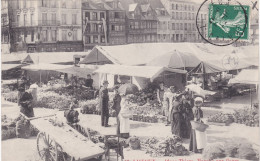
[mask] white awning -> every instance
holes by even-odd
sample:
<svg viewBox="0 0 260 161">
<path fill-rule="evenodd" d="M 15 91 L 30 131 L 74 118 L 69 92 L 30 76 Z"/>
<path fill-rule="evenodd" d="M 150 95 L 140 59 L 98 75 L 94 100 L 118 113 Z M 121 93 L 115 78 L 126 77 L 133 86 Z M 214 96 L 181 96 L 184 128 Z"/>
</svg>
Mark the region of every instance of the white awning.
<svg viewBox="0 0 260 161">
<path fill-rule="evenodd" d="M 258 73 L 259 71 L 255 69 L 245 69 L 241 71 L 236 77 L 229 80 L 229 84 L 259 84 L 259 80 Z"/>
<path fill-rule="evenodd" d="M 9 70 L 14 68 L 18 68 L 23 66 L 27 66 L 24 64 L 2 64 L 1 66 L 1 70 L 4 71 Z"/>
<path fill-rule="evenodd" d="M 96 73 L 101 73 L 117 75 L 122 75 L 131 76 L 148 78 L 152 80 L 155 78 L 164 71 L 169 71 L 179 73 L 184 73 L 186 72 L 182 70 L 172 69 L 168 69 L 163 67 L 145 66 L 135 66 L 117 65 L 112 65 L 108 64 L 102 66 L 98 69 L 93 72 Z"/>
<path fill-rule="evenodd" d="M 72 65 L 64 65 L 48 64 L 34 64 L 24 67 L 22 67 L 22 69 L 27 70 L 33 71 L 48 70 L 55 70 L 64 69 L 70 67 L 72 67 Z"/>
</svg>

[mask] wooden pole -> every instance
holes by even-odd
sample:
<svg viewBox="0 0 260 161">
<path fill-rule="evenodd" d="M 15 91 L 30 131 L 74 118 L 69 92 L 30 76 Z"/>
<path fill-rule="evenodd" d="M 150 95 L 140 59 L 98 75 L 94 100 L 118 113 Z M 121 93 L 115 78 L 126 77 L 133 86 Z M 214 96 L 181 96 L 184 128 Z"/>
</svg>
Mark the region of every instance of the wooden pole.
<svg viewBox="0 0 260 161">
<path fill-rule="evenodd" d="M 41 69 L 40 71 L 40 87 L 41 85 Z"/>
<path fill-rule="evenodd" d="M 252 109 L 252 94 L 251 85 L 250 87 L 250 95 L 251 107 Z"/>
</svg>

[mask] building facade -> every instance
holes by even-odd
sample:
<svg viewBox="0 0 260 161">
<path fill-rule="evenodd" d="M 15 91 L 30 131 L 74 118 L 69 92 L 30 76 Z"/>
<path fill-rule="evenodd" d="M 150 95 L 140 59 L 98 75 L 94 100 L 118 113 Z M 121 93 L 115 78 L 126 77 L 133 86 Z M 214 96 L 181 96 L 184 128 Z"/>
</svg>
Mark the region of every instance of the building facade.
<svg viewBox="0 0 260 161">
<path fill-rule="evenodd" d="M 157 19 L 155 13 L 148 1 L 128 0 L 122 0 L 120 1 L 126 12 L 126 42 L 129 43 L 142 43 L 157 42 Z"/>
<path fill-rule="evenodd" d="M 125 44 L 126 42 L 126 25 L 125 27 L 126 20 L 125 11 L 122 6 L 120 2 L 117 0 L 111 0 L 106 2 L 107 5 L 105 5 L 107 10 L 107 17 L 106 21 L 107 25 L 107 30 L 108 44 L 111 45 L 118 45 Z"/>
<path fill-rule="evenodd" d="M 9 9 L 8 0 L 1 0 L 1 53 L 7 54 L 10 53 L 10 33 L 9 16 Z"/>
<path fill-rule="evenodd" d="M 151 5 L 156 14 L 157 22 L 157 42 L 170 42 L 171 40 L 171 32 L 169 24 L 170 24 L 171 18 L 171 17 L 168 12 L 163 5 L 160 0 L 150 0 L 149 2 Z"/>
<path fill-rule="evenodd" d="M 196 16 L 199 6 L 199 4 L 186 0 L 161 0 L 161 1 L 165 8 L 168 12 L 170 14 L 171 18 L 168 25 L 169 27 L 170 41 L 173 42 L 198 42 L 202 41 L 202 39 L 197 30 L 196 25 Z M 199 13 L 198 18 L 198 22 L 201 26 L 205 26 L 205 29 L 204 27 L 202 33 L 205 37 L 206 36 L 207 26 L 207 10 L 201 10 Z"/>
<path fill-rule="evenodd" d="M 33 1 L 27 0 L 10 1 L 12 9 L 11 8 L 12 16 L 11 18 L 12 22 L 11 28 L 12 32 L 11 41 L 13 51 L 41 52 L 64 51 L 80 51 L 83 49 L 82 44 L 82 38 L 81 19 L 77 18 L 81 16 L 81 0 L 58 0 L 54 1 L 44 0 L 37 0 Z"/>
<path fill-rule="evenodd" d="M 104 28 L 106 16 L 106 10 L 99 5 L 91 1 L 87 1 L 82 3 L 82 25 L 83 39 L 84 49 L 87 50 L 92 49 L 94 46 L 99 45 L 105 45 L 107 41 L 106 38 Z"/>
</svg>

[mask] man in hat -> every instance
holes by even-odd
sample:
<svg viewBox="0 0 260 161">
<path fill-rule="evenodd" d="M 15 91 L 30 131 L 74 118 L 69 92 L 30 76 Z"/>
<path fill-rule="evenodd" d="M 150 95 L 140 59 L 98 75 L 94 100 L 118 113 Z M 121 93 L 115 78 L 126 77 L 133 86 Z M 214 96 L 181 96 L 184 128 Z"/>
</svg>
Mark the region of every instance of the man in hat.
<svg viewBox="0 0 260 161">
<path fill-rule="evenodd" d="M 108 126 L 109 113 L 108 104 L 109 100 L 108 89 L 107 90 L 108 84 L 109 84 L 107 80 L 106 79 L 103 83 L 103 87 L 101 88 L 99 92 L 99 96 L 100 102 L 99 102 L 101 113 L 101 126 L 103 126 L 108 127 L 109 125 Z"/>
<path fill-rule="evenodd" d="M 93 78 L 92 80 L 90 73 L 89 75 L 88 73 L 87 78 L 85 82 L 85 86 L 90 88 L 93 89 Z"/>
</svg>

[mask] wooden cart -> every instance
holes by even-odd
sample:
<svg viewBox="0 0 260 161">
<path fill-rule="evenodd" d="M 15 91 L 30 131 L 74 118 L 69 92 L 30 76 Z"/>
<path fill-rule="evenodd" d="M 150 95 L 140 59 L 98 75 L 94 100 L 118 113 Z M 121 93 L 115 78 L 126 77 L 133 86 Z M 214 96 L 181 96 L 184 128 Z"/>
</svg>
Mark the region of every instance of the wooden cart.
<svg viewBox="0 0 260 161">
<path fill-rule="evenodd" d="M 61 127 L 53 125 L 49 120 L 51 118 L 55 116 L 46 116 L 48 117 L 32 118 L 25 118 L 30 120 L 30 122 L 33 126 L 39 130 L 37 137 L 37 147 L 38 153 L 42 160 L 49 161 L 67 161 L 68 159 L 74 161 L 81 161 L 96 158 L 97 160 L 101 160 L 103 155 L 106 152 L 96 144 L 94 143 L 88 138 L 84 136 L 67 124 L 65 124 Z M 67 157 L 63 154 L 66 154 L 70 157 Z"/>
</svg>

